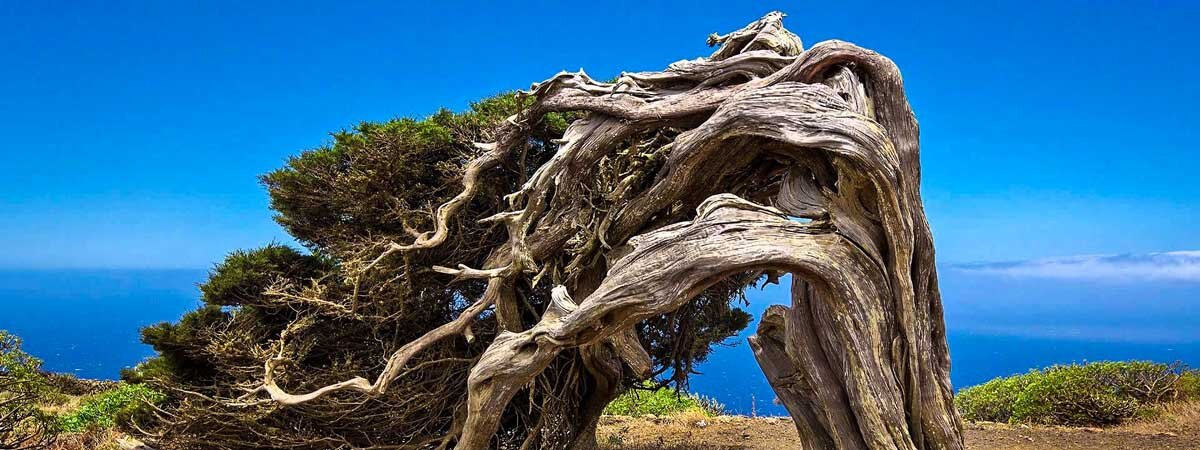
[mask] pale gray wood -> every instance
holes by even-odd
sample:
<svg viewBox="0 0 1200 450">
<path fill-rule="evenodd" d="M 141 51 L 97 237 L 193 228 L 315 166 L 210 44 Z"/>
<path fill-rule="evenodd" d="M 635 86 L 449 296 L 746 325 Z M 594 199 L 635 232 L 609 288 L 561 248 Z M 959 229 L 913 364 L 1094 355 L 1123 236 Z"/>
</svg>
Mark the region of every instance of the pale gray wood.
<svg viewBox="0 0 1200 450">
<path fill-rule="evenodd" d="M 376 379 L 356 378 L 307 393 L 290 393 L 273 382 L 274 360 L 265 362 L 265 383 L 249 397 L 265 392 L 273 402 L 296 405 L 343 389 L 373 394 L 384 393 L 412 357 L 437 341 L 460 334 L 470 336 L 473 321 L 492 308 L 503 330 L 470 371 L 465 419 L 442 444 L 454 441 L 456 450 L 486 449 L 509 402 L 564 351 L 577 349 L 596 391 L 581 407 L 573 424 L 538 424 L 523 446 L 589 448 L 600 411 L 618 392 L 624 375 L 647 377 L 652 363 L 632 330 L 642 320 L 677 309 L 716 282 L 736 273 L 794 274 L 791 305 L 770 307 L 750 343 L 765 375 L 794 419 L 806 449 L 962 449 L 962 424 L 953 407 L 948 355 L 931 236 L 920 196 L 919 128 L 906 99 L 899 71 L 888 58 L 846 42 L 826 40 L 805 50 L 799 38 L 782 27 L 783 14 L 773 12 L 733 33 L 709 37 L 719 48 L 708 58 L 677 62 L 660 72 L 623 73 L 614 83 L 597 82 L 582 72 L 560 73 L 523 93 L 531 106 L 499 127 L 464 172 L 462 192 L 436 210 L 434 227 L 405 244 L 390 242 L 381 256 L 346 263 L 350 269 L 366 272 L 388 255 L 436 247 L 448 240 L 453 219 L 499 222 L 508 230 L 508 243 L 493 251 L 486 267 L 433 268 L 456 277 L 489 279 L 486 293 L 457 318 L 396 351 Z M 478 193 L 480 180 L 503 163 L 521 158 L 526 130 L 548 112 L 586 112 L 567 129 L 554 156 L 540 166 L 518 191 L 507 195 L 509 210 L 488 218 L 459 218 L 462 208 Z M 513 282 L 555 282 L 552 304 L 534 327 L 522 330 Z M 661 163 L 648 170 L 630 169 L 593 181 L 597 166 L 637 153 Z M 599 209 L 590 202 L 599 184 L 607 208 Z M 567 447 L 545 444 L 557 432 Z"/>
</svg>

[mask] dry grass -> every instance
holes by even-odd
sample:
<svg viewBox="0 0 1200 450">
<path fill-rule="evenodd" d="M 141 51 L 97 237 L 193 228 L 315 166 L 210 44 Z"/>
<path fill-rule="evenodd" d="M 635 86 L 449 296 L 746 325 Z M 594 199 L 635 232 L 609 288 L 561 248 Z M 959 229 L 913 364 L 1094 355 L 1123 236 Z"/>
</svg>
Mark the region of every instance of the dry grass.
<svg viewBox="0 0 1200 450">
<path fill-rule="evenodd" d="M 1166 405 L 1156 416 L 1109 428 L 1075 428 L 1059 426 L 1034 426 L 1001 424 L 984 422 L 968 424 L 965 438 L 969 450 L 1125 450 L 1129 449 L 1162 450 L 1200 450 L 1200 402 L 1181 402 Z M 597 435 L 602 450 L 793 450 L 799 448 L 799 440 L 790 418 L 756 418 L 729 416 L 708 418 L 681 415 L 672 417 L 656 417 L 638 418 L 607 416 L 602 419 Z"/>
<path fill-rule="evenodd" d="M 1200 433 L 1200 409 L 1200 399 L 1192 401 L 1169 403 L 1162 406 L 1158 414 L 1153 417 L 1129 422 L 1115 427 L 1112 431 L 1146 434 L 1176 433 L 1180 430 L 1190 430 Z"/>
<path fill-rule="evenodd" d="M 120 450 L 119 440 L 122 436 L 120 433 L 113 430 L 92 430 L 87 432 L 77 433 L 66 433 L 59 435 L 53 444 L 46 449 L 48 450 Z"/>
<path fill-rule="evenodd" d="M 798 449 L 799 442 L 790 418 L 750 418 L 738 416 L 707 417 L 699 413 L 685 412 L 671 417 L 655 417 L 635 418 L 616 416 L 607 416 L 602 419 L 597 435 L 601 450 L 727 450 L 752 448 L 759 449 Z"/>
<path fill-rule="evenodd" d="M 61 402 L 39 405 L 40 410 L 46 413 L 57 415 L 63 414 L 74 410 L 78 408 L 82 398 L 78 396 L 65 396 L 61 398 Z"/>
</svg>

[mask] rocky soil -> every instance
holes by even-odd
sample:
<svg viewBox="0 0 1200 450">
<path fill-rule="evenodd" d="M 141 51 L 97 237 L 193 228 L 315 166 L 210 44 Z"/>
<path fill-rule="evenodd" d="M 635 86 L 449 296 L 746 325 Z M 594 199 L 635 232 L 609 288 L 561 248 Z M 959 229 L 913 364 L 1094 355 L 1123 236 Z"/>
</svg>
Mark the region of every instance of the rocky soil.
<svg viewBox="0 0 1200 450">
<path fill-rule="evenodd" d="M 1110 428 L 1087 428 L 1045 427 L 988 423 L 969 423 L 965 438 L 968 448 L 974 450 L 1148 450 L 1200 450 L 1200 403 L 1172 405 L 1157 418 L 1133 422 Z M 603 450 L 799 450 L 799 443 L 794 426 L 788 418 L 755 418 L 739 416 L 727 416 L 711 418 L 687 415 L 673 418 L 654 418 L 604 417 L 598 430 L 598 436 Z"/>
</svg>

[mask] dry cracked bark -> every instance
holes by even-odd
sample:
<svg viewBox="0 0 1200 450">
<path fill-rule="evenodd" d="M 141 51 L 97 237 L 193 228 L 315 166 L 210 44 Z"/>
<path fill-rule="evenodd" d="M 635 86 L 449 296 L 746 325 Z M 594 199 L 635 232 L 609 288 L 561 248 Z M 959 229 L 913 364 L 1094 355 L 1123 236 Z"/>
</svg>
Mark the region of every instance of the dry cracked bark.
<svg viewBox="0 0 1200 450">
<path fill-rule="evenodd" d="M 708 58 L 677 62 L 661 72 L 624 73 L 613 83 L 595 81 L 582 72 L 561 73 L 524 93 L 531 106 L 502 124 L 464 173 L 462 193 L 436 210 L 435 227 L 408 244 L 390 243 L 384 253 L 360 266 L 366 271 L 390 255 L 443 245 L 450 232 L 449 224 L 477 192 L 480 179 L 506 162 L 521 161 L 525 131 L 549 112 L 585 113 L 568 128 L 555 155 L 540 166 L 508 201 L 509 211 L 483 219 L 505 225 L 508 243 L 493 251 L 486 267 L 434 268 L 457 277 L 489 279 L 486 292 L 458 318 L 395 351 L 375 380 L 357 378 L 303 394 L 289 393 L 273 381 L 274 362 L 268 361 L 262 391 L 279 404 L 300 404 L 338 391 L 385 392 L 415 355 L 436 341 L 471 332 L 472 322 L 486 311 L 494 311 L 503 329 L 470 371 L 465 419 L 447 440 L 460 450 L 487 449 L 509 402 L 564 351 L 579 350 L 594 388 L 575 415 L 579 418 L 555 445 L 546 444 L 549 423 L 529 434 L 544 447 L 586 447 L 602 407 L 617 394 L 622 378 L 647 376 L 651 362 L 632 330 L 641 320 L 676 309 L 715 283 L 739 273 L 793 274 L 791 305 L 769 308 L 750 342 L 766 376 L 793 417 L 806 449 L 962 449 L 961 423 L 952 405 L 948 356 L 930 232 L 921 203 L 918 126 L 906 99 L 898 68 L 884 56 L 845 42 L 826 41 L 804 50 L 800 39 L 782 27 L 783 14 L 773 12 L 731 34 L 710 36 L 709 44 L 721 46 Z M 525 329 L 513 317 L 522 305 L 511 289 L 515 280 L 555 283 L 552 305 L 535 325 Z"/>
</svg>

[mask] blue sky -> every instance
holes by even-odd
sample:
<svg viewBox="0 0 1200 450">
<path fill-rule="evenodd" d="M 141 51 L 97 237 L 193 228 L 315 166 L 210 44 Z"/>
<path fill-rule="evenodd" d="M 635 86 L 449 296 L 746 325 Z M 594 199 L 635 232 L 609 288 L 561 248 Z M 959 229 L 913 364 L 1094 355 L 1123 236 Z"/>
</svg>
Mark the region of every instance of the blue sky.
<svg viewBox="0 0 1200 450">
<path fill-rule="evenodd" d="M 582 8 L 578 2 L 486 6 L 450 3 L 177 2 L 0 2 L 0 230 L 0 267 L 206 267 L 230 250 L 288 238 L 270 219 L 266 198 L 255 177 L 282 164 L 288 155 L 324 143 L 329 133 L 360 121 L 426 114 L 441 106 L 462 109 L 470 100 L 544 79 L 561 70 L 583 68 L 601 79 L 625 70 L 657 70 L 676 60 L 706 55 L 705 35 L 733 30 L 775 8 L 789 13 L 786 24 L 809 44 L 837 37 L 880 51 L 900 64 L 922 130 L 924 194 L 942 262 L 1017 260 L 1086 254 L 1137 253 L 1200 249 L 1200 165 L 1195 136 L 1200 91 L 1193 79 L 1197 71 L 1200 7 L 1188 2 L 973 2 L 969 5 L 802 2 L 607 2 Z"/>
</svg>

